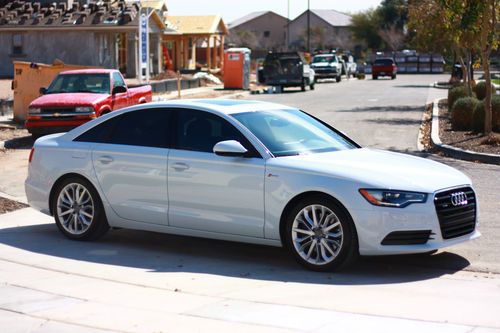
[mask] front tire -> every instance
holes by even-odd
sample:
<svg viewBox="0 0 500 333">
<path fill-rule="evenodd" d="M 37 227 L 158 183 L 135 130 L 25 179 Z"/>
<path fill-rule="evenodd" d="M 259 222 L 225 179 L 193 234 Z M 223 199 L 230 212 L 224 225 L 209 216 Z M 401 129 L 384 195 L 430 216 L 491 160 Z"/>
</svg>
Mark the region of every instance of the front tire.
<svg viewBox="0 0 500 333">
<path fill-rule="evenodd" d="M 341 75 L 337 75 L 336 77 L 336 81 L 337 83 L 341 81 Z"/>
<path fill-rule="evenodd" d="M 352 219 L 338 203 L 329 197 L 320 195 L 314 195 L 299 202 L 289 213 L 286 222 L 284 240 L 286 246 L 298 263 L 309 269 L 316 271 L 335 271 L 345 266 L 355 258 L 358 252 L 357 237 Z"/>
<path fill-rule="evenodd" d="M 87 180 L 77 177 L 69 177 L 58 184 L 55 190 L 52 202 L 52 210 L 56 224 L 61 232 L 67 237 L 74 240 L 94 240 L 102 236 L 108 231 L 109 227 L 101 200 L 96 190 Z"/>
</svg>

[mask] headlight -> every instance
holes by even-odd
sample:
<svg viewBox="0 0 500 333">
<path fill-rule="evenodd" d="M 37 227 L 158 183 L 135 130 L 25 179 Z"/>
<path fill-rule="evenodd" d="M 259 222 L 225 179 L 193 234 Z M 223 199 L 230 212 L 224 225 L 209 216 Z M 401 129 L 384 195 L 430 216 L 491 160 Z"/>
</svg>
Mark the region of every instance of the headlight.
<svg viewBox="0 0 500 333">
<path fill-rule="evenodd" d="M 91 106 L 80 106 L 75 108 L 75 112 L 94 112 L 94 108 Z"/>
<path fill-rule="evenodd" d="M 41 112 L 41 108 L 35 108 L 31 107 L 28 109 L 28 113 L 31 114 L 36 114 Z"/>
<path fill-rule="evenodd" d="M 423 193 L 394 190 L 368 189 L 360 189 L 359 191 L 362 196 L 369 202 L 374 205 L 379 206 L 392 207 L 399 208 L 403 208 L 413 203 L 425 203 L 427 199 L 427 194 Z"/>
</svg>

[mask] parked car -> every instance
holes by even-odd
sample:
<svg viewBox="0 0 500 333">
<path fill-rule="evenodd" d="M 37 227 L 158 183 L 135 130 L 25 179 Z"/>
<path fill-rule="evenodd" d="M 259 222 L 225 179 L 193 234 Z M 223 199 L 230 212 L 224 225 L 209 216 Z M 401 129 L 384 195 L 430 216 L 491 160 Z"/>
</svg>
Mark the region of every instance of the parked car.
<svg viewBox="0 0 500 333">
<path fill-rule="evenodd" d="M 343 65 L 337 55 L 332 53 L 326 54 L 318 54 L 313 57 L 311 64 L 311 68 L 313 68 L 315 72 L 315 80 L 326 78 L 334 78 L 337 83 L 341 81 L 343 69 Z"/>
<path fill-rule="evenodd" d="M 382 76 L 388 76 L 392 78 L 390 79 L 395 79 L 397 74 L 397 67 L 395 61 L 391 58 L 380 58 L 375 60 L 372 66 L 372 78 L 375 80 Z"/>
<path fill-rule="evenodd" d="M 54 134 L 37 139 L 30 155 L 28 177 L 25 184 L 27 198 L 32 207 L 53 216 L 60 231 L 71 240 L 91 240 L 103 235 L 110 227 L 134 229 L 286 247 L 301 265 L 319 271 L 337 269 L 358 255 L 383 255 L 427 252 L 477 238 L 477 199 L 469 178 L 454 168 L 430 160 L 393 152 L 361 147 L 338 130 L 298 109 L 278 104 L 252 101 L 211 99 L 213 100 L 173 101 L 140 105 L 113 112 L 83 125 L 65 134 Z"/>
<path fill-rule="evenodd" d="M 49 87 L 40 89 L 41 96 L 30 103 L 26 123 L 26 129 L 36 137 L 47 134 L 67 131 L 90 120 L 115 110 L 136 104 L 150 102 L 152 98 L 152 92 L 150 84 L 134 88 L 128 88 L 119 70 L 101 69 L 86 70 L 76 70 L 61 72 L 52 82 Z"/>
<path fill-rule="evenodd" d="M 286 87 L 301 87 L 302 91 L 305 91 L 307 85 L 312 91 L 314 88 L 315 80 L 315 71 L 311 69 L 305 60 L 302 54 L 297 52 L 270 52 L 267 55 L 263 64 L 262 77 L 264 83 L 270 86 L 277 86 L 283 89 Z"/>
</svg>

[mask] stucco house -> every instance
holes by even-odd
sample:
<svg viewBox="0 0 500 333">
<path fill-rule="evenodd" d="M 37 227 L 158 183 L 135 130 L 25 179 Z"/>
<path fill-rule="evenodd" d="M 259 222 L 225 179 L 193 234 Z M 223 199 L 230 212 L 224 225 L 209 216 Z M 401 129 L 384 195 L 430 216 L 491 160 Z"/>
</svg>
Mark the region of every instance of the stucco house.
<svg viewBox="0 0 500 333">
<path fill-rule="evenodd" d="M 306 50 L 307 46 L 308 30 L 308 18 L 309 16 L 310 36 L 310 42 L 311 50 L 318 49 L 329 49 L 333 48 L 354 49 L 354 45 L 351 33 L 349 29 L 351 22 L 351 16 L 331 9 L 312 9 L 307 10 L 289 23 L 290 40 L 290 46 L 295 49 Z"/>
<path fill-rule="evenodd" d="M 287 45 L 286 31 L 289 20 L 286 18 L 271 11 L 260 11 L 251 13 L 236 20 L 228 24 L 229 32 L 228 43 L 232 43 L 236 46 L 245 46 L 251 48 L 253 54 L 259 51 L 282 50 L 286 49 Z"/>
</svg>

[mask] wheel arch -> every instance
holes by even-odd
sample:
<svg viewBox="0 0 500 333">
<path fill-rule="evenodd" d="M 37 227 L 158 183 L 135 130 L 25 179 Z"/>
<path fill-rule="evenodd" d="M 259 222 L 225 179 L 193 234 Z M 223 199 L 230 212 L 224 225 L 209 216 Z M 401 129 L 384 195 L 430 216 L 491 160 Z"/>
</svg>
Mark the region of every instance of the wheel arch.
<svg viewBox="0 0 500 333">
<path fill-rule="evenodd" d="M 60 176 L 54 183 L 50 191 L 49 197 L 48 200 L 49 207 L 49 211 L 51 215 L 55 215 L 54 214 L 52 207 L 52 202 L 54 198 L 55 193 L 55 189 L 59 186 L 59 184 L 65 180 L 65 179 L 73 177 L 82 179 L 89 183 L 98 194 L 99 194 L 99 192 L 96 187 L 90 179 L 82 174 L 71 172 L 72 173 L 67 173 Z"/>
<path fill-rule="evenodd" d="M 282 212 L 280 217 L 279 228 L 280 239 L 282 244 L 286 244 L 284 239 L 285 235 L 286 220 L 288 215 L 295 205 L 305 198 L 316 195 L 323 196 L 327 198 L 337 204 L 342 211 L 350 218 L 352 222 L 352 226 L 355 234 L 357 247 L 356 251 L 359 251 L 359 239 L 356 227 L 354 220 L 352 216 L 346 207 L 337 199 L 333 196 L 327 193 L 319 191 L 309 191 L 298 194 L 294 197 L 287 203 Z"/>
</svg>

